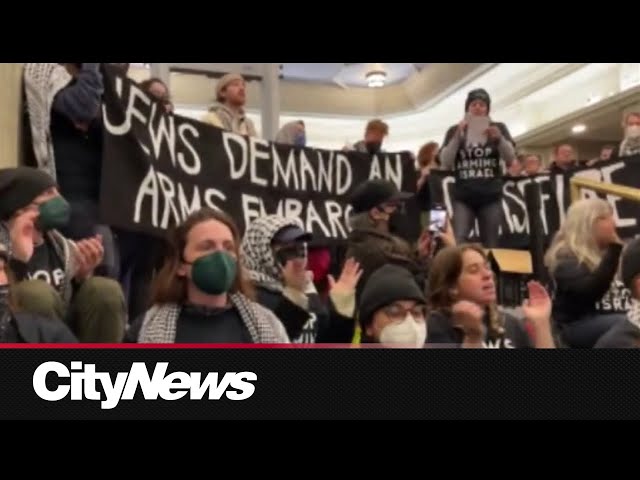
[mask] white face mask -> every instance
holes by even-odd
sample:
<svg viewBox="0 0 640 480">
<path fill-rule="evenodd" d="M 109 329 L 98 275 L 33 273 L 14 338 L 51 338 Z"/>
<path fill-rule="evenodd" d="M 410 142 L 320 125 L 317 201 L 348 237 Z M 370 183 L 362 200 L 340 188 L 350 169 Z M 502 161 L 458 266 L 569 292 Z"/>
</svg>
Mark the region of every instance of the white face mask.
<svg viewBox="0 0 640 480">
<path fill-rule="evenodd" d="M 380 335 L 380 343 L 385 344 L 400 344 L 415 348 L 422 348 L 426 342 L 427 332 L 426 322 L 416 322 L 411 314 L 408 314 L 405 319 L 400 323 L 393 323 L 386 326 L 382 331 Z"/>
<path fill-rule="evenodd" d="M 636 125 L 634 125 L 627 127 L 626 132 L 627 139 L 628 138 L 636 138 L 640 137 L 640 126 Z"/>
</svg>

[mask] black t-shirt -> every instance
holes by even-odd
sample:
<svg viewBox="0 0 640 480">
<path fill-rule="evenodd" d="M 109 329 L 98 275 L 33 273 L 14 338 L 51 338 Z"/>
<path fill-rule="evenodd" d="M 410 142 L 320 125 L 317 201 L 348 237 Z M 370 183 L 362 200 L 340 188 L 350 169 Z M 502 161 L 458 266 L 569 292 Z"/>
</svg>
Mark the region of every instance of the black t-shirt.
<svg viewBox="0 0 640 480">
<path fill-rule="evenodd" d="M 176 339 L 175 343 L 207 343 L 230 344 L 253 343 L 250 333 L 236 309 L 232 307 L 220 309 L 214 309 L 192 306 L 185 306 L 180 315 L 177 325 Z"/>
<path fill-rule="evenodd" d="M 631 291 L 625 287 L 621 281 L 614 279 L 609 290 L 605 294 L 600 301 L 596 302 L 595 309 L 599 314 L 606 314 L 625 313 L 630 310 L 632 303 L 632 298 Z"/>
<path fill-rule="evenodd" d="M 42 280 L 46 282 L 58 291 L 59 291 L 65 280 L 64 264 L 57 254 L 53 246 L 49 240 L 45 239 L 43 243 L 35 248 L 34 253 L 27 265 L 27 278 L 31 280 Z"/>
<path fill-rule="evenodd" d="M 491 349 L 508 349 L 533 348 L 534 346 L 532 341 L 524 326 L 523 322 L 518 319 L 507 314 L 501 313 L 503 322 L 504 334 L 499 337 L 493 338 L 488 332 L 484 342 L 484 348 Z M 464 340 L 463 332 L 453 327 L 452 323 L 448 315 L 443 312 L 434 311 L 428 316 L 427 344 L 434 344 L 446 345 L 452 348 L 460 348 Z M 488 318 L 485 318 L 485 325 L 488 325 Z"/>
<path fill-rule="evenodd" d="M 217 309 L 212 309 L 204 307 L 187 305 L 183 307 L 177 322 L 175 343 L 182 344 L 192 344 L 205 343 L 216 344 L 243 344 L 254 343 L 248 330 L 237 310 L 232 307 Z M 138 337 L 144 321 L 144 313 L 132 323 L 125 336 L 124 343 L 138 343 Z"/>
<path fill-rule="evenodd" d="M 468 145 L 465 138 L 463 138 L 455 158 L 454 170 L 456 182 L 455 189 L 455 198 L 471 205 L 480 206 L 497 201 L 502 197 L 502 191 L 504 183 L 500 152 L 498 148 L 499 143 L 495 141 L 489 141 L 484 145 L 476 144 Z M 500 122 L 490 124 L 498 128 L 506 141 L 514 143 L 506 126 Z M 452 126 L 447 133 L 444 144 L 448 144 L 457 132 L 457 126 Z"/>
</svg>

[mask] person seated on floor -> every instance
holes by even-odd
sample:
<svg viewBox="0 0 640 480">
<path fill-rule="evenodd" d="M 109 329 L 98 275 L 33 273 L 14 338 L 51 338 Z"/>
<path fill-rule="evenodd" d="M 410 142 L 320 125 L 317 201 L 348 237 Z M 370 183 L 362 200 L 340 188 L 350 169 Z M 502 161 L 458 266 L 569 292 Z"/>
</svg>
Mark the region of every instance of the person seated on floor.
<svg viewBox="0 0 640 480">
<path fill-rule="evenodd" d="M 125 337 L 126 343 L 165 344 L 171 343 L 248 344 L 260 343 L 281 344 L 291 343 L 280 320 L 270 311 L 252 300 L 254 293 L 252 287 L 240 262 L 240 238 L 239 231 L 233 220 L 226 213 L 206 208 L 193 213 L 170 234 L 167 256 L 163 266 L 153 282 L 151 302 L 153 306 L 132 324 Z"/>
<path fill-rule="evenodd" d="M 625 322 L 620 322 L 615 325 L 605 334 L 598 340 L 594 348 L 640 348 L 640 238 L 637 238 L 628 244 L 623 253 L 621 263 L 621 276 L 624 286 L 630 290 L 632 295 L 631 306 L 627 313 Z"/>
<path fill-rule="evenodd" d="M 9 267 L 10 253 L 6 245 L 0 243 L 0 343 L 35 343 L 39 344 L 56 343 L 77 343 L 77 339 L 62 321 L 52 318 L 48 318 L 21 311 L 17 307 L 13 298 L 12 286 L 14 282 L 12 273 Z M 21 229 L 33 229 L 33 223 L 26 220 L 27 225 L 20 225 Z"/>
<path fill-rule="evenodd" d="M 329 304 L 325 303 L 316 290 L 311 273 L 308 269 L 308 242 L 312 240 L 312 235 L 301 228 L 296 220 L 275 215 L 258 218 L 248 226 L 242 244 L 242 260 L 256 289 L 258 302 L 269 309 L 282 321 L 289 336 L 295 343 L 335 343 L 350 342 L 355 322 L 352 317 L 352 309 L 342 307 L 343 302 L 339 293 L 346 281 L 350 282 L 360 267 L 353 262 L 344 268 L 337 283 L 328 276 Z"/>
<path fill-rule="evenodd" d="M 9 246 L 12 253 L 9 263 L 17 282 L 12 289 L 17 308 L 23 311 L 66 322 L 79 341 L 85 343 L 116 343 L 121 341 L 126 321 L 124 298 L 120 285 L 114 280 L 93 275 L 93 271 L 102 261 L 103 250 L 100 236 L 75 242 L 68 240 L 57 229 L 65 225 L 70 215 L 69 205 L 59 192 L 56 183 L 50 175 L 38 169 L 27 167 L 0 169 L 0 218 L 6 238 L 0 240 Z"/>
<path fill-rule="evenodd" d="M 361 344 L 380 344 L 385 347 L 398 348 L 424 348 L 427 336 L 426 313 L 426 298 L 411 272 L 400 266 L 389 264 L 378 269 L 369 276 L 363 288 L 358 307 L 358 319 L 361 331 Z"/>
<path fill-rule="evenodd" d="M 454 348 L 489 348 L 504 349 L 527 348 L 555 348 L 551 330 L 551 299 L 544 287 L 535 281 L 528 284 L 528 301 L 523 307 L 525 322 L 519 319 L 498 308 L 495 281 L 485 251 L 481 246 L 469 245 L 443 248 L 436 256 L 431 265 L 429 284 L 428 344 L 438 344 Z M 528 333 L 525 321 L 531 325 L 532 337 Z"/>
</svg>

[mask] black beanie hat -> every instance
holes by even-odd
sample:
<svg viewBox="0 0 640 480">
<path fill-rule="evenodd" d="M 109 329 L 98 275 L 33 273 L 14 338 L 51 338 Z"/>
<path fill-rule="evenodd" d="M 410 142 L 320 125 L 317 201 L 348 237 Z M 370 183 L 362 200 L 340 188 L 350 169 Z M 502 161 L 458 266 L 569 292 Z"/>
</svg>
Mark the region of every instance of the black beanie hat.
<svg viewBox="0 0 640 480">
<path fill-rule="evenodd" d="M 633 291 L 633 281 L 640 273 L 640 238 L 636 238 L 627 245 L 623 254 L 621 262 L 621 272 L 622 282 L 624 283 L 625 287 Z"/>
<path fill-rule="evenodd" d="M 361 294 L 359 304 L 359 322 L 362 328 L 365 328 L 372 322 L 374 314 L 380 309 L 393 303 L 400 300 L 414 300 L 422 304 L 426 304 L 425 295 L 418 285 L 413 275 L 406 269 L 396 265 L 391 264 L 387 264 L 378 269 L 370 275 Z"/>
<path fill-rule="evenodd" d="M 48 174 L 40 170 L 29 167 L 19 167 L 15 168 L 10 168 L 0 169 L 0 221 L 9 220 L 15 212 L 27 206 L 38 196 L 48 189 L 57 185 L 54 179 Z"/>
<path fill-rule="evenodd" d="M 479 100 L 485 102 L 489 113 L 491 109 L 491 98 L 487 91 L 483 89 L 477 89 L 469 92 L 465 105 L 465 113 L 468 112 L 470 106 L 473 101 Z"/>
</svg>

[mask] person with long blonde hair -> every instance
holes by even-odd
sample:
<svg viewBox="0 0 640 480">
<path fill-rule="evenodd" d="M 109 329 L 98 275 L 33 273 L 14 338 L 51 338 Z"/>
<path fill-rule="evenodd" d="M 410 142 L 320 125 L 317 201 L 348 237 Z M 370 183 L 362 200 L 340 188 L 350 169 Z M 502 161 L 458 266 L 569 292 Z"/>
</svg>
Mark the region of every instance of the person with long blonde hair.
<svg viewBox="0 0 640 480">
<path fill-rule="evenodd" d="M 623 245 L 617 233 L 612 208 L 606 201 L 598 198 L 579 200 L 569 208 L 566 218 L 545 256 L 545 264 L 555 284 L 555 296 L 553 308 L 553 317 L 560 330 L 561 337 L 566 345 L 571 348 L 593 348 L 598 339 L 619 321 L 624 321 L 624 315 L 603 307 L 602 299 L 612 288 L 618 267 Z"/>
</svg>

